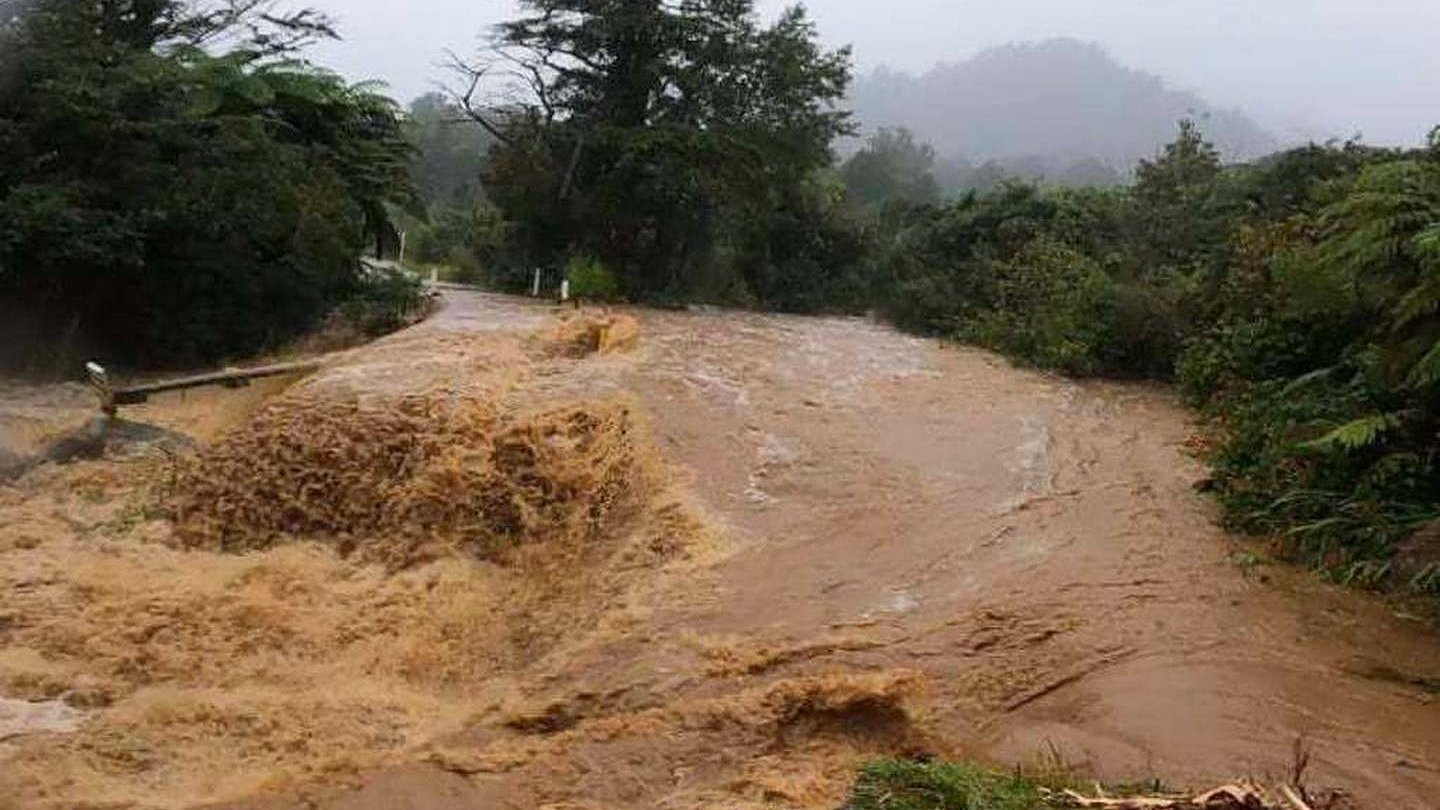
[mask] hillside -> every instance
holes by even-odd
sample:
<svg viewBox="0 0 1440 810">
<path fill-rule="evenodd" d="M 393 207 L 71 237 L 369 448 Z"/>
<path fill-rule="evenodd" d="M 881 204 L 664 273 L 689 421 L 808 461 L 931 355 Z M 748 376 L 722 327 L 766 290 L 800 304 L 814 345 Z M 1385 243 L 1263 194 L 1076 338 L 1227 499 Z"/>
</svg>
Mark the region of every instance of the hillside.
<svg viewBox="0 0 1440 810">
<path fill-rule="evenodd" d="M 865 133 L 880 127 L 904 126 L 934 146 L 941 158 L 956 158 L 978 163 L 994 159 L 1008 165 L 1021 158 L 1034 162 L 1097 160 L 1123 172 L 1173 138 L 1177 119 L 1193 116 L 1227 159 L 1243 159 L 1267 153 L 1279 147 L 1277 140 L 1238 110 L 1218 109 L 1192 93 L 1171 89 L 1157 76 L 1123 66 L 1098 45 L 1063 38 L 991 48 L 966 61 L 938 65 L 919 78 L 883 68 L 855 80 L 848 98 Z"/>
</svg>

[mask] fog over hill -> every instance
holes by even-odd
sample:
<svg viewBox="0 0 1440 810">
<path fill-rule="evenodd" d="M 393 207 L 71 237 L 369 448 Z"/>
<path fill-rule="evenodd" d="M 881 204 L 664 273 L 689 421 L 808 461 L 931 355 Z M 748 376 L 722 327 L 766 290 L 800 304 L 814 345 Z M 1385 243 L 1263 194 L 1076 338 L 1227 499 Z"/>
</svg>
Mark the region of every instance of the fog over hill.
<svg viewBox="0 0 1440 810">
<path fill-rule="evenodd" d="M 1129 173 L 1138 159 L 1154 155 L 1159 147 L 1173 138 L 1179 118 L 1192 117 L 1228 160 L 1247 159 L 1274 151 L 1281 143 L 1239 110 L 1217 108 L 1195 94 L 1170 88 L 1159 76 L 1123 66 L 1098 45 L 1064 37 L 990 48 L 963 62 L 940 64 L 919 77 L 882 68 L 854 80 L 849 96 L 863 135 L 884 127 L 905 127 L 933 146 L 942 159 L 972 163 L 994 161 L 1002 165 L 1059 166 L 1104 164 L 1119 174 Z"/>
</svg>

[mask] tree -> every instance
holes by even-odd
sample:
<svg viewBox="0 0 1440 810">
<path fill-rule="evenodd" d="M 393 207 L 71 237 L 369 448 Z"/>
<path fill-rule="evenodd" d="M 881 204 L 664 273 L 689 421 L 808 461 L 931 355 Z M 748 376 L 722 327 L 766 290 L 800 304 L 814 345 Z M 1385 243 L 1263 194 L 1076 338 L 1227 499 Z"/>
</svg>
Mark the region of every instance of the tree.
<svg viewBox="0 0 1440 810">
<path fill-rule="evenodd" d="M 828 52 L 816 45 L 814 29 L 799 6 L 784 12 L 771 27 L 757 25 L 750 0 L 690 0 L 676 5 L 653 0 L 525 0 L 523 16 L 502 25 L 495 45 L 480 63 L 459 66 L 466 83 L 455 95 L 500 142 L 486 177 L 487 189 L 516 230 L 531 261 L 556 263 L 567 252 L 591 253 L 617 272 L 628 293 L 653 294 L 685 290 L 717 260 L 723 245 L 755 244 L 748 234 L 724 230 L 753 228 L 811 174 L 829 165 L 831 139 L 849 129 L 846 113 L 835 110 L 849 77 L 848 50 Z M 487 106 L 474 98 L 485 81 L 502 81 L 509 94 Z"/>
<path fill-rule="evenodd" d="M 1219 153 L 1203 136 L 1192 119 L 1181 119 L 1176 139 L 1163 147 L 1162 153 L 1156 159 L 1139 161 L 1136 170 L 1135 195 L 1144 203 L 1154 205 L 1175 205 L 1184 203 L 1217 177 L 1220 171 Z"/>
<path fill-rule="evenodd" d="M 862 205 L 874 208 L 892 200 L 918 204 L 937 203 L 940 195 L 938 185 L 932 173 L 935 165 L 935 152 L 929 145 L 917 143 L 909 129 L 882 129 L 870 138 L 867 146 L 848 160 L 841 170 L 849 195 Z"/>
<path fill-rule="evenodd" d="M 308 327 L 359 282 L 358 257 L 366 238 L 387 226 L 393 203 L 410 204 L 409 151 L 394 104 L 367 85 L 352 85 L 297 58 L 297 48 L 333 33 L 323 18 L 309 11 L 277 16 L 257 0 L 201 7 L 172 0 L 32 0 L 3 27 L 8 70 L 0 87 L 0 300 L 4 366 L 51 372 L 67 370 L 81 352 L 117 362 L 143 364 L 204 362 L 265 347 Z"/>
<path fill-rule="evenodd" d="M 405 129 L 415 148 L 412 172 L 418 195 L 427 207 L 439 205 L 466 209 L 483 197 L 480 180 L 486 164 L 486 156 L 495 142 L 495 138 L 467 115 L 465 110 L 441 93 L 433 92 L 411 101 Z"/>
<path fill-rule="evenodd" d="M 1222 173 L 1219 153 L 1203 136 L 1192 120 L 1181 119 L 1176 138 L 1154 160 L 1141 160 L 1137 166 L 1133 193 L 1138 209 L 1136 219 L 1141 229 L 1139 237 L 1148 245 L 1148 262 L 1152 265 L 1191 268 L 1213 259 L 1226 241 L 1228 218 L 1217 204 L 1216 183 Z"/>
</svg>

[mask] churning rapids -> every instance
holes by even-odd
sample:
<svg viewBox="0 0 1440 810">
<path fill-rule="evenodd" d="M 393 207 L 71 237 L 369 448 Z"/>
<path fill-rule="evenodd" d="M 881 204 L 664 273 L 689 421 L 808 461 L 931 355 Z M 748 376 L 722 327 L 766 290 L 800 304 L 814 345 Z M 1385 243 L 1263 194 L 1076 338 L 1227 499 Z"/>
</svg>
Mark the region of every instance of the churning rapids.
<svg viewBox="0 0 1440 810">
<path fill-rule="evenodd" d="M 868 321 L 718 312 L 637 312 L 642 334 L 632 351 L 576 357 L 531 346 L 556 318 L 547 305 L 455 290 L 434 319 L 347 355 L 297 388 L 375 401 L 463 390 L 468 375 L 482 374 L 501 417 L 543 405 L 620 401 L 637 415 L 633 438 L 657 458 L 646 487 L 580 550 L 499 560 L 436 555 L 397 573 L 328 543 L 296 542 L 241 556 L 177 546 L 166 520 L 135 517 L 162 490 L 166 464 L 141 454 L 31 472 L 0 501 L 0 786 L 22 806 L 68 806 L 110 798 L 146 806 L 308 807 L 836 808 L 858 763 L 875 756 L 967 756 L 1006 765 L 1058 759 L 1100 780 L 1148 779 L 1199 787 L 1234 777 L 1285 774 L 1300 737 L 1313 753 L 1309 780 L 1351 791 L 1364 807 L 1424 808 L 1440 797 L 1440 700 L 1417 684 L 1440 673 L 1440 644 L 1431 631 L 1387 605 L 1279 566 L 1242 567 L 1209 502 L 1193 488 L 1206 471 L 1183 447 L 1196 426 L 1168 392 L 1155 387 L 1077 382 L 1017 369 L 986 352 L 913 338 Z M 211 399 L 199 397 L 138 408 L 132 418 L 184 431 Z M 46 725 L 6 716 L 22 700 L 64 720 Z"/>
</svg>

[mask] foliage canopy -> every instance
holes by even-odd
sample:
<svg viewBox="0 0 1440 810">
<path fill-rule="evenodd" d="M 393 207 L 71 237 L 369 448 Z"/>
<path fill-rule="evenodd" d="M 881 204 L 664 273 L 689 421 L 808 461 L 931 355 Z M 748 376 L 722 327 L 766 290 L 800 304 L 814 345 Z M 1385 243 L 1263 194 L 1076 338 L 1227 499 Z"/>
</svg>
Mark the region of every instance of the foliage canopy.
<svg viewBox="0 0 1440 810">
<path fill-rule="evenodd" d="M 825 225 L 814 222 L 813 175 L 830 165 L 832 139 L 850 130 L 846 114 L 835 108 L 849 79 L 849 52 L 822 50 L 802 7 L 790 8 L 768 27 L 757 23 L 750 0 L 692 0 L 677 4 L 653 0 L 525 0 L 522 16 L 503 25 L 489 54 L 478 63 L 458 66 L 467 81 L 460 98 L 499 141 L 484 179 L 487 193 L 516 229 L 516 264 L 560 266 L 570 253 L 590 253 L 614 271 L 624 291 L 634 296 L 724 296 L 778 303 L 808 294 L 787 284 L 824 284 L 826 280 L 789 275 L 777 266 L 778 228 L 798 226 L 823 244 Z M 476 88 L 498 75 L 511 77 L 512 95 L 488 107 L 475 101 Z"/>
<path fill-rule="evenodd" d="M 257 0 L 202 7 L 174 0 L 95 3 L 88 0 L 36 0 L 11 12 L 3 30 L 0 108 L 0 300 L 4 302 L 3 365 L 45 372 L 66 371 L 80 353 L 126 363 L 196 363 L 267 347 L 308 327 L 361 282 L 357 257 L 371 236 L 389 224 L 389 203 L 410 205 L 409 152 L 394 105 L 370 85 L 352 85 L 296 56 L 309 41 L 333 35 L 326 20 L 310 11 L 278 16 Z"/>
</svg>

